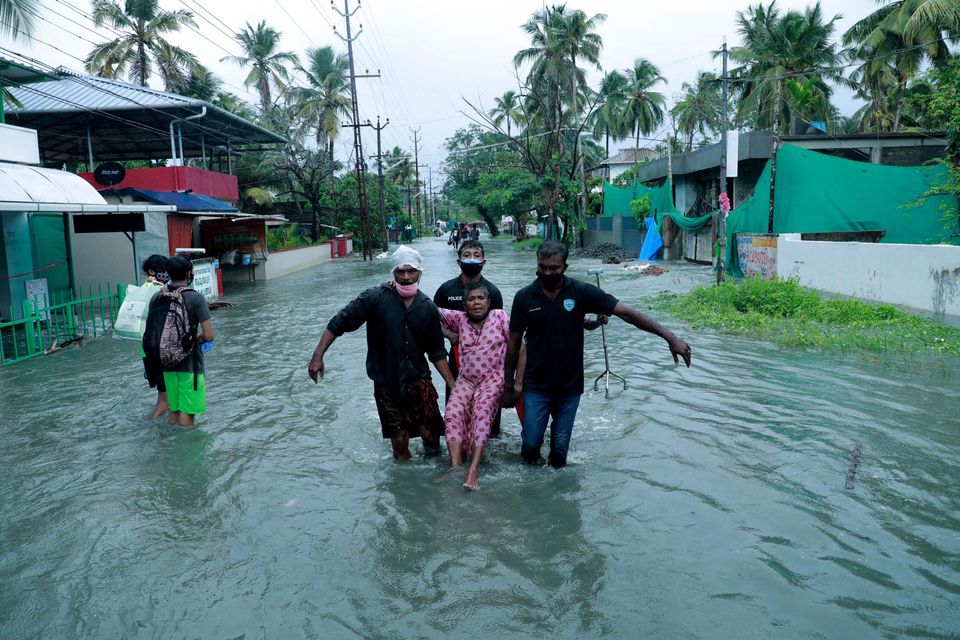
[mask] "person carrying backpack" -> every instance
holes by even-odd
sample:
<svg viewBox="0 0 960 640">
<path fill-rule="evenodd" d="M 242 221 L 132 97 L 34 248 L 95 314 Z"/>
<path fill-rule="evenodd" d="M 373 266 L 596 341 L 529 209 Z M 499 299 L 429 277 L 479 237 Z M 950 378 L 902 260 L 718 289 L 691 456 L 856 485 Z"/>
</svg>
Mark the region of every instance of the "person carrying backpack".
<svg viewBox="0 0 960 640">
<path fill-rule="evenodd" d="M 152 367 L 162 369 L 170 412 L 167 421 L 182 427 L 194 427 L 196 414 L 205 413 L 205 390 L 203 352 L 211 348 L 214 337 L 207 303 L 203 295 L 189 288 L 193 278 L 192 262 L 183 256 L 173 256 L 167 262 L 166 269 L 171 281 L 151 299 L 143 341 L 143 349 Z"/>
</svg>

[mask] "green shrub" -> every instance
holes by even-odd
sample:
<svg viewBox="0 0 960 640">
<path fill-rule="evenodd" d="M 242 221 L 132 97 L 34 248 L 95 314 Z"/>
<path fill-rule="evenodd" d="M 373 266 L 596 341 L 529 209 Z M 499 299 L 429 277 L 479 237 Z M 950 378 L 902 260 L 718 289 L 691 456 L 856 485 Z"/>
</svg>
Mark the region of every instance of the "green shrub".
<svg viewBox="0 0 960 640">
<path fill-rule="evenodd" d="M 869 351 L 929 351 L 960 355 L 960 331 L 928 319 L 907 313 L 887 304 L 875 305 L 852 299 L 825 299 L 815 291 L 799 286 L 796 280 L 767 280 L 748 278 L 739 283 L 728 281 L 717 287 L 698 287 L 686 295 L 666 294 L 650 299 L 652 306 L 670 313 L 695 327 L 706 327 L 738 335 L 747 335 L 773 341 L 785 347 Z"/>
<path fill-rule="evenodd" d="M 266 235 L 267 247 L 269 251 L 274 251 L 301 247 L 310 245 L 310 237 L 301 231 L 298 223 L 292 223 L 292 224 L 279 227 L 269 228 Z"/>
</svg>

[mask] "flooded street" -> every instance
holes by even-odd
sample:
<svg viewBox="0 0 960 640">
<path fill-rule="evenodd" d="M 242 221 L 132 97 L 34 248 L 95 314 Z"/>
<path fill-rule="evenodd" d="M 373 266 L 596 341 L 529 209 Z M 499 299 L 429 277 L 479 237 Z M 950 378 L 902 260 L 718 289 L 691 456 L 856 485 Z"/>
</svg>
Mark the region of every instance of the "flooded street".
<svg viewBox="0 0 960 640">
<path fill-rule="evenodd" d="M 226 290 L 233 308 L 212 313 L 217 347 L 207 355 L 207 412 L 194 432 L 176 431 L 145 419 L 156 397 L 144 382 L 136 343 L 109 338 L 0 370 L 0 408 L 4 445 L 0 451 L 0 639 L 36 638 L 638 638 L 946 638 L 960 635 L 960 360 L 921 356 L 868 356 L 798 352 L 663 321 L 693 345 L 693 368 L 675 367 L 663 342 L 613 319 L 607 333 L 612 368 L 630 381 L 626 392 L 612 385 L 609 401 L 589 384 L 604 368 L 600 332 L 586 336 L 586 392 L 573 433 L 570 466 L 560 471 L 521 465 L 517 413 L 505 410 L 502 439 L 492 442 L 481 467 L 481 490 L 467 494 L 456 480 L 437 483 L 447 460 L 424 459 L 417 441 L 412 463 L 396 464 L 380 431 L 371 383 L 364 374 L 364 330 L 339 338 L 326 357 L 326 379 L 317 387 L 307 378 L 306 364 L 330 316 L 364 288 L 388 279 L 389 261 L 366 264 L 354 257 L 275 280 Z M 643 297 L 712 280 L 707 267 L 671 264 L 669 274 L 646 278 L 608 265 L 602 285 L 621 300 L 644 309 Z M 534 279 L 535 257 L 492 240 L 485 275 L 502 290 L 508 311 L 514 292 Z M 453 252 L 442 240 L 417 242 L 426 259 L 422 288 L 430 294 L 457 271 Z M 853 490 L 844 489 L 855 445 L 862 447 Z M 583 279 L 594 262 L 572 259 L 568 274 Z"/>
</svg>

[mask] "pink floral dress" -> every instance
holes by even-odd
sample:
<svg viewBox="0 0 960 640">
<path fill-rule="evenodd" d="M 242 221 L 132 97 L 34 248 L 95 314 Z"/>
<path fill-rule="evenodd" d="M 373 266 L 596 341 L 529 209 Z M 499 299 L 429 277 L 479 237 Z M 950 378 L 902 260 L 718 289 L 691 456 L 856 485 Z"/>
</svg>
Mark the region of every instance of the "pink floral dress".
<svg viewBox="0 0 960 640">
<path fill-rule="evenodd" d="M 448 441 L 460 441 L 466 455 L 470 455 L 475 447 L 483 447 L 489 438 L 503 388 L 504 363 L 509 332 L 509 318 L 503 310 L 491 310 L 479 331 L 472 326 L 465 312 L 439 308 L 442 322 L 446 328 L 459 334 L 460 363 L 459 376 L 449 398 L 445 412 L 445 436 Z"/>
</svg>

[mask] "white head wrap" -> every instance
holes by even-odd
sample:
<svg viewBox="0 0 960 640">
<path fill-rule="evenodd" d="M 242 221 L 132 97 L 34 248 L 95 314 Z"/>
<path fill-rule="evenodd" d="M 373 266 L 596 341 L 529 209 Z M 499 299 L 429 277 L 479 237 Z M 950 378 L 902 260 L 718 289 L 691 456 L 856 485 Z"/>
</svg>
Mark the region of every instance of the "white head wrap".
<svg viewBox="0 0 960 640">
<path fill-rule="evenodd" d="M 400 245 L 398 249 L 392 254 L 392 265 L 391 272 L 397 268 L 407 265 L 423 272 L 422 261 L 422 255 L 417 251 L 405 245 Z"/>
</svg>

